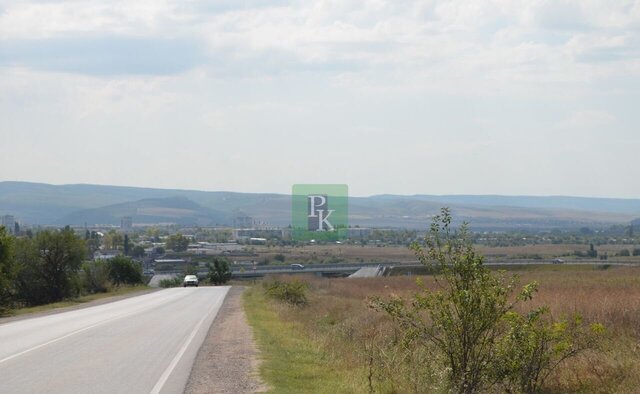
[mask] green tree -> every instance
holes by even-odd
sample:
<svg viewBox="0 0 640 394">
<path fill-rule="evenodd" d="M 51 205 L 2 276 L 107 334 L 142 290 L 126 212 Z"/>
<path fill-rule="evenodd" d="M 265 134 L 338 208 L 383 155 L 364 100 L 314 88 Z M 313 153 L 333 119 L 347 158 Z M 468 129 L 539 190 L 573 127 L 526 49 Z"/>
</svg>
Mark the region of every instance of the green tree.
<svg viewBox="0 0 640 394">
<path fill-rule="evenodd" d="M 131 252 L 131 256 L 135 258 L 141 258 L 145 256 L 145 250 L 142 246 L 138 245 L 134 246 Z"/>
<path fill-rule="evenodd" d="M 131 247 L 129 238 L 128 234 L 125 234 L 124 237 L 123 244 L 124 254 L 125 256 L 129 256 L 130 254 L 130 247 Z"/>
<path fill-rule="evenodd" d="M 80 290 L 77 273 L 87 253 L 84 240 L 76 236 L 73 230 L 66 228 L 61 231 L 46 230 L 37 233 L 33 239 L 21 239 L 18 245 L 18 252 L 17 256 L 20 266 L 18 277 L 19 296 L 28 304 L 33 305 L 59 301 L 72 296 L 77 296 Z"/>
<path fill-rule="evenodd" d="M 128 257 L 119 255 L 109 261 L 109 277 L 112 283 L 117 286 L 124 284 L 137 284 L 142 283 L 142 270 L 140 265 L 134 262 Z"/>
<path fill-rule="evenodd" d="M 197 275 L 198 271 L 198 266 L 191 263 L 188 264 L 186 264 L 183 269 L 183 275 Z"/>
<path fill-rule="evenodd" d="M 232 273 L 230 269 L 228 261 L 226 259 L 218 258 L 214 258 L 213 265 L 209 262 L 207 265 L 209 271 L 208 275 L 210 282 L 216 285 L 221 285 L 227 283 L 231 279 Z"/>
<path fill-rule="evenodd" d="M 82 267 L 83 275 L 83 285 L 87 293 L 103 293 L 108 291 L 109 287 L 109 263 L 106 261 L 93 261 L 83 263 Z"/>
<path fill-rule="evenodd" d="M 88 232 L 88 229 L 85 235 L 85 241 L 87 248 L 87 253 L 88 259 L 92 260 L 94 254 L 99 248 L 101 244 L 101 240 L 99 234 L 95 231 Z M 86 237 L 88 233 L 88 238 Z"/>
<path fill-rule="evenodd" d="M 17 274 L 17 266 L 15 261 L 14 238 L 7 233 L 6 229 L 2 226 L 0 226 L 0 315 L 10 308 L 13 301 L 14 281 Z"/>
<path fill-rule="evenodd" d="M 178 233 L 168 237 L 166 243 L 166 247 L 176 252 L 182 252 L 187 250 L 189 243 L 189 239 L 181 234 L 182 233 Z"/>
<path fill-rule="evenodd" d="M 124 241 L 123 235 L 114 230 L 110 230 L 109 232 L 105 234 L 102 238 L 102 245 L 107 249 L 121 249 L 123 245 Z"/>
</svg>

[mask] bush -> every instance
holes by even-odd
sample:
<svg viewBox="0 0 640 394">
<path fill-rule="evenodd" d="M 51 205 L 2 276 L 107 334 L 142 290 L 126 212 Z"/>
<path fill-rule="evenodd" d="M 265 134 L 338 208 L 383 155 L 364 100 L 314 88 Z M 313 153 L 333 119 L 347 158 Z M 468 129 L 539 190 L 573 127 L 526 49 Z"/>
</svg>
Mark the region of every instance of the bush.
<svg viewBox="0 0 640 394">
<path fill-rule="evenodd" d="M 133 262 L 130 258 L 120 255 L 108 261 L 109 271 L 109 277 L 112 283 L 117 286 L 121 284 L 139 284 L 143 282 L 142 275 L 142 269 L 139 263 Z"/>
<path fill-rule="evenodd" d="M 225 259 L 215 258 L 212 265 L 208 262 L 207 266 L 209 270 L 208 277 L 209 281 L 215 285 L 221 285 L 227 283 L 231 279 L 232 273 L 229 267 L 229 262 Z"/>
<path fill-rule="evenodd" d="M 82 265 L 83 276 L 82 277 L 82 283 L 84 290 L 88 293 L 103 293 L 108 291 L 110 286 L 109 279 L 109 263 L 102 261 L 97 261 L 93 262 L 87 262 Z"/>
<path fill-rule="evenodd" d="M 159 285 L 162 288 L 166 288 L 179 287 L 183 285 L 183 279 L 179 277 L 175 277 L 171 279 L 164 279 L 160 280 Z"/>
<path fill-rule="evenodd" d="M 307 304 L 307 295 L 308 283 L 295 279 L 291 281 L 272 280 L 263 282 L 265 292 L 269 297 L 294 306 L 303 306 Z"/>
<path fill-rule="evenodd" d="M 463 225 L 457 232 L 450 227 L 452 219 L 447 208 L 434 218 L 430 231 L 425 238 L 425 248 L 418 244 L 412 246 L 418 259 L 426 266 L 435 267 L 437 291 L 430 290 L 423 286 L 409 304 L 399 297 L 386 301 L 376 298 L 372 299 L 372 306 L 387 313 L 395 320 L 402 337 L 412 339 L 416 346 L 436 350 L 435 360 L 442 361 L 450 392 L 471 393 L 491 389 L 496 385 L 501 385 L 508 390 L 511 385 L 528 392 L 535 392 L 551 369 L 575 354 L 576 344 L 581 343 L 580 350 L 593 344 L 585 339 L 585 330 L 581 319 L 576 319 L 571 327 L 566 322 L 554 323 L 541 318 L 546 309 L 536 310 L 524 317 L 515 311 L 516 304 L 531 299 L 538 287 L 535 282 L 526 285 L 516 294 L 517 277 L 506 278 L 503 273 L 494 273 L 483 265 L 483 257 L 477 254 L 468 238 L 467 226 Z M 420 364 L 417 368 L 433 368 Z"/>
<path fill-rule="evenodd" d="M 283 263 L 281 262 L 285 262 L 286 258 L 284 254 L 279 253 L 274 256 L 274 260 Z"/>
<path fill-rule="evenodd" d="M 545 306 L 529 313 L 526 317 L 516 313 L 510 312 L 504 317 L 509 325 L 509 330 L 498 347 L 496 367 L 493 372 L 494 378 L 500 382 L 505 392 L 538 393 L 547 378 L 554 369 L 565 360 L 576 355 L 586 349 L 595 347 L 598 338 L 604 331 L 604 327 L 598 324 L 594 324 L 588 327 L 582 323 L 582 318 L 578 315 L 554 323 L 546 318 L 549 311 Z"/>
<path fill-rule="evenodd" d="M 640 248 L 634 248 L 632 254 L 634 256 L 640 256 Z"/>
</svg>

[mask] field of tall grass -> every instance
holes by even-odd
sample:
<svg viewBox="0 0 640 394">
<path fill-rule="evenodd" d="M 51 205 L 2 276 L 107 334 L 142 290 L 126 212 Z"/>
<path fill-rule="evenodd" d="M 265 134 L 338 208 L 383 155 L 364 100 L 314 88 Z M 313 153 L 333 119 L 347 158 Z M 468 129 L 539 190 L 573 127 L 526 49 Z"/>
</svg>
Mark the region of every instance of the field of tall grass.
<svg viewBox="0 0 640 394">
<path fill-rule="evenodd" d="M 364 246 L 356 245 L 308 245 L 300 247 L 270 247 L 257 245 L 252 247 L 259 256 L 257 260 L 267 259 L 275 263 L 275 256 L 280 255 L 285 258 L 286 263 L 300 262 L 304 263 L 341 262 L 408 262 L 417 260 L 415 255 L 407 246 L 397 245 L 368 245 Z M 588 244 L 538 244 L 534 245 L 495 247 L 483 245 L 476 245 L 477 251 L 489 259 L 531 258 L 551 259 L 557 257 L 570 260 L 576 257 L 571 256 L 575 251 L 586 252 L 590 249 Z M 623 249 L 634 249 L 630 245 L 597 245 L 598 252 L 602 254 L 607 253 L 611 262 L 619 259 L 630 260 L 640 262 L 640 257 L 629 257 L 619 258 L 614 256 Z"/>
<path fill-rule="evenodd" d="M 392 393 L 441 391 L 443 371 L 429 367 L 430 349 L 417 349 L 411 352 L 397 352 L 392 344 L 400 338 L 389 317 L 370 308 L 369 301 L 371 296 L 389 297 L 394 295 L 408 298 L 417 288 L 415 276 L 365 279 L 325 279 L 313 277 L 303 278 L 308 285 L 308 301 L 306 306 L 289 306 L 275 302 L 264 304 L 284 321 L 294 323 L 298 334 L 308 339 L 322 355 L 328 366 L 338 366 L 350 380 L 349 384 L 355 391 Z M 542 391 L 548 393 L 640 393 L 640 268 L 614 268 L 605 266 L 598 269 L 590 267 L 573 267 L 569 270 L 552 267 L 518 272 L 521 285 L 536 280 L 539 284 L 539 290 L 533 300 L 518 306 L 525 311 L 547 304 L 553 317 L 557 319 L 579 313 L 588 322 L 603 323 L 607 331 L 598 348 L 585 351 L 556 368 L 545 383 Z M 426 287 L 434 286 L 432 277 L 422 277 Z M 285 282 L 294 279 L 284 277 L 278 279 Z"/>
</svg>

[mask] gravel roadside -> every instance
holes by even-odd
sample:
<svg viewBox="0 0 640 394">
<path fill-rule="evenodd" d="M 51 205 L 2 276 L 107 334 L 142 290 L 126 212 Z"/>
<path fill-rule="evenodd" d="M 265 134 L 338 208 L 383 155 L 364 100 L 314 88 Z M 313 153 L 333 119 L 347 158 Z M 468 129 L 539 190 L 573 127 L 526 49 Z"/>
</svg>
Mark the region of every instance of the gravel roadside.
<svg viewBox="0 0 640 394">
<path fill-rule="evenodd" d="M 249 393 L 264 392 L 268 389 L 258 376 L 259 353 L 254 341 L 252 331 L 247 321 L 242 305 L 242 294 L 245 288 L 240 286 L 233 286 L 229 291 L 223 305 L 210 328 L 206 338 L 199 351 L 190 374 L 184 393 L 189 394 L 216 393 Z"/>
</svg>

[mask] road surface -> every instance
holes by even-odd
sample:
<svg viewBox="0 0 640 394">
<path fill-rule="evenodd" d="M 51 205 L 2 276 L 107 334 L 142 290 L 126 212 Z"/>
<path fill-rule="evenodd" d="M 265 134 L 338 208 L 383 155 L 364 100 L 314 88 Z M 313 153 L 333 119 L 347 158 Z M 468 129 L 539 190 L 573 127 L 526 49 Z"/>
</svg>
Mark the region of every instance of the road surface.
<svg viewBox="0 0 640 394">
<path fill-rule="evenodd" d="M 170 288 L 168 289 L 107 304 L 52 315 L 28 319 L 0 325 L 0 393 L 182 393 L 198 350 L 228 291 L 228 287 Z"/>
</svg>

